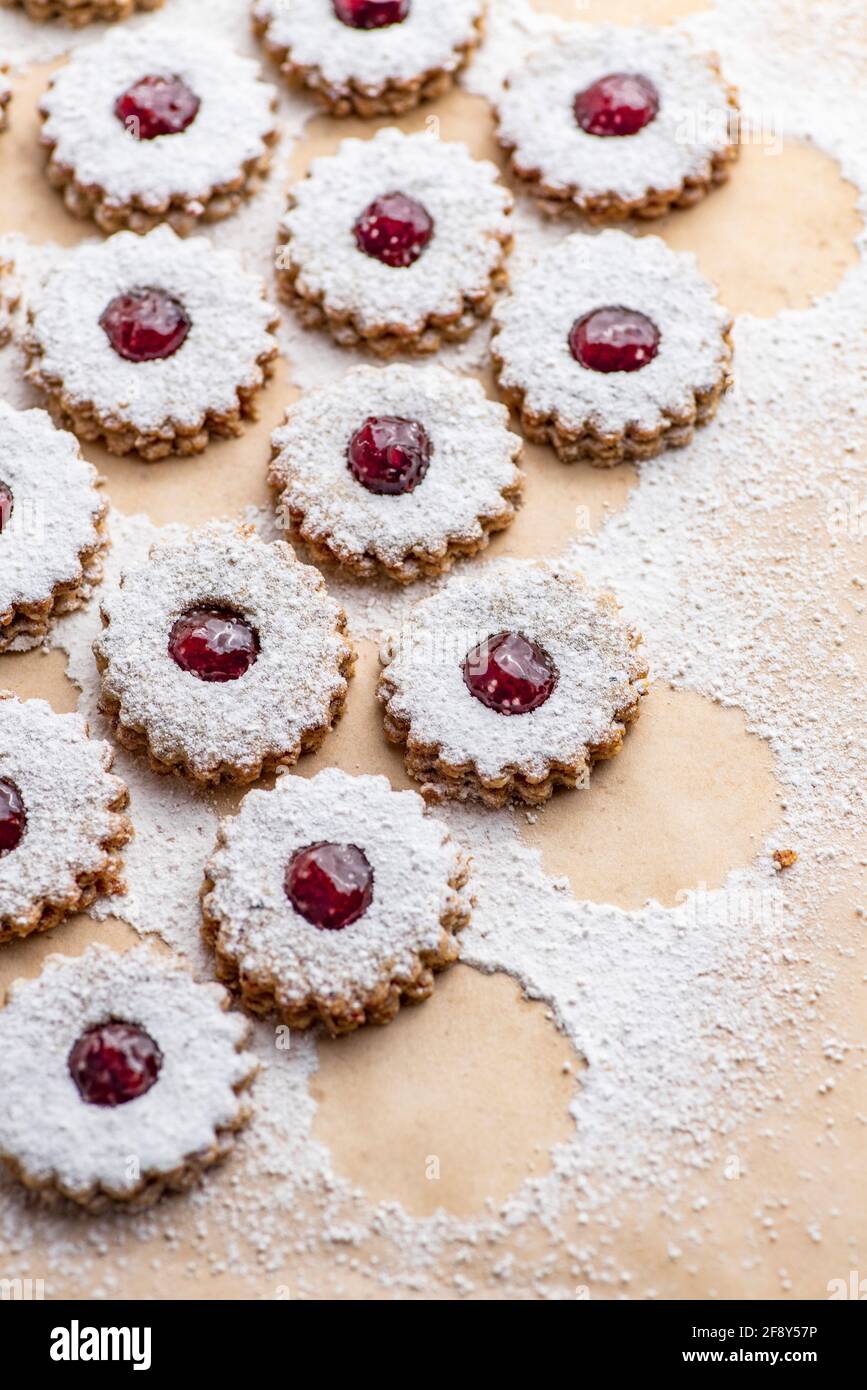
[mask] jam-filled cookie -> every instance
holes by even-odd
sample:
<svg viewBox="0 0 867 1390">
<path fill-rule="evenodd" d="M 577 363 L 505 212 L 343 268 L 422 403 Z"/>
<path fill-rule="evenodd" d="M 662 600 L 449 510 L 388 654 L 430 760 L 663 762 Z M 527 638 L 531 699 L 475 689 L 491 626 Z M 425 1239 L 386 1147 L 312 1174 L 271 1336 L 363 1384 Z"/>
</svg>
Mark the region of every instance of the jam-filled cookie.
<svg viewBox="0 0 867 1390">
<path fill-rule="evenodd" d="M 695 52 L 688 38 L 669 29 L 585 26 L 552 38 L 545 46 L 527 56 L 521 68 L 508 76 L 496 105 L 498 142 L 508 151 L 513 172 L 551 215 L 572 210 L 599 221 L 659 217 L 674 207 L 690 206 L 727 178 L 738 151 L 738 110 L 735 94 L 721 76 L 714 57 Z"/>
<path fill-rule="evenodd" d="M 328 595 L 318 570 L 298 562 L 286 542 L 266 543 L 248 529 L 216 523 L 195 534 L 153 546 L 147 563 L 122 575 L 120 586 L 101 605 L 104 629 L 93 646 L 102 677 L 101 710 L 111 719 L 116 737 L 125 747 L 145 754 L 155 772 L 181 772 L 202 783 L 248 783 L 318 747 L 343 709 L 355 655 L 346 635 L 344 611 Z"/>
<path fill-rule="evenodd" d="M 276 137 L 274 89 L 260 79 L 258 65 L 207 35 L 156 24 L 141 29 L 112 31 L 95 44 L 80 47 L 53 77 L 41 101 L 42 141 L 48 153 L 47 175 L 51 184 L 62 191 L 67 208 L 77 216 L 93 219 L 108 234 L 125 228 L 144 233 L 165 220 L 179 233 L 187 233 L 200 222 L 217 220 L 233 213 L 258 186 L 270 162 L 270 148 Z"/>
<path fill-rule="evenodd" d="M 387 127 L 369 140 L 346 139 L 335 154 L 314 160 L 307 176 L 290 191 L 290 207 L 280 227 L 277 263 L 279 288 L 306 327 L 325 327 L 342 346 L 364 346 L 385 358 L 399 351 L 426 353 L 436 351 L 442 342 L 465 339 L 492 308 L 496 289 L 506 282 L 505 259 L 511 246 L 510 210 L 513 203 L 491 162 L 475 160 L 463 144 L 443 142 L 428 132 L 409 135 Z"/>
<path fill-rule="evenodd" d="M 524 435 L 536 442 L 551 444 L 565 462 L 582 460 L 601 467 L 654 456 L 665 448 L 689 443 L 695 428 L 711 420 L 731 379 L 732 321 L 690 253 L 675 253 L 660 238 L 608 230 L 592 236 L 574 232 L 540 257 L 515 284 L 512 294 L 496 308 L 491 350 L 501 391 L 519 418 Z"/>
<path fill-rule="evenodd" d="M 278 315 L 265 299 L 261 277 L 247 271 L 233 251 L 217 251 L 205 237 L 183 240 L 164 224 L 143 237 L 123 231 L 98 244 L 86 243 L 61 253 L 27 291 L 28 326 L 25 337 L 28 378 L 46 394 L 55 418 L 85 440 L 100 439 L 113 454 L 136 452 L 149 463 L 173 453 L 187 455 L 202 452 L 211 437 L 240 435 L 244 419 L 255 417 L 255 398 L 271 370 L 278 350 L 274 332 Z"/>
<path fill-rule="evenodd" d="M 383 705 L 387 738 L 404 747 L 407 772 L 437 796 L 478 799 L 495 808 L 513 800 L 536 805 L 550 798 L 556 785 L 572 788 L 584 785 L 592 763 L 619 752 L 625 731 L 638 715 L 647 669 L 639 649 L 640 637 L 623 622 L 610 595 L 595 596 L 577 573 L 515 561 L 488 566 L 480 576 L 457 576 L 431 597 L 417 605 L 385 662 L 377 693 Z"/>
<path fill-rule="evenodd" d="M 109 771 L 114 754 L 106 742 L 89 739 L 85 721 L 77 714 L 58 715 L 42 700 L 20 701 L 8 692 L 0 692 L 0 942 L 53 928 L 69 914 L 85 910 L 97 897 L 123 892 L 120 851 L 132 835 L 131 823 L 123 813 L 128 797 L 126 785 Z"/>
<path fill-rule="evenodd" d="M 508 410 L 487 398 L 479 381 L 437 367 L 396 364 L 383 368 L 360 366 L 332 386 L 308 392 L 288 409 L 285 424 L 273 432 L 270 481 L 277 494 L 278 516 L 284 526 L 306 543 L 318 560 L 335 562 L 362 578 L 383 575 L 402 583 L 444 572 L 456 557 L 474 554 L 487 544 L 491 533 L 505 528 L 514 518 L 523 478 L 516 462 L 522 443 L 507 427 Z"/>
<path fill-rule="evenodd" d="M 482 36 L 485 0 L 256 0 L 253 9 L 253 26 L 289 81 L 311 90 L 332 116 L 401 114 L 450 90 L 457 72 L 467 63 Z"/>
<path fill-rule="evenodd" d="M 82 605 L 101 578 L 104 551 L 108 543 L 106 528 L 107 503 L 98 490 L 100 480 L 94 468 L 82 458 L 76 438 L 55 428 L 46 412 L 36 409 L 17 411 L 0 401 L 0 652 L 38 645 L 45 636 L 53 619 Z"/>
<path fill-rule="evenodd" d="M 144 945 L 122 954 L 93 944 L 79 957 L 50 956 L 38 978 L 16 982 L 0 1015 L 0 1156 L 20 1181 L 47 1201 L 65 1197 L 96 1213 L 116 1202 L 135 1208 L 149 1206 L 165 1192 L 187 1190 L 207 1168 L 227 1155 L 251 1110 L 245 1094 L 257 1067 L 253 1055 L 242 1050 L 250 1027 L 237 1013 L 228 1013 L 229 994 L 216 983 L 197 984 L 180 964 Z"/>
<path fill-rule="evenodd" d="M 273 791 L 251 791 L 236 817 L 222 823 L 216 852 L 207 866 L 202 899 L 205 937 L 215 950 L 219 975 L 239 992 L 244 1006 L 257 1015 L 275 1012 L 288 1026 L 303 1028 L 319 1020 L 335 1035 L 367 1023 L 387 1024 L 397 1013 L 402 999 L 418 1001 L 431 995 L 435 972 L 457 959 L 455 934 L 469 920 L 470 904 L 464 889 L 468 874 L 468 859 L 454 844 L 444 824 L 427 813 L 422 797 L 411 791 L 394 792 L 383 776 L 352 776 L 331 767 L 309 780 L 290 775 L 280 777 Z"/>
</svg>

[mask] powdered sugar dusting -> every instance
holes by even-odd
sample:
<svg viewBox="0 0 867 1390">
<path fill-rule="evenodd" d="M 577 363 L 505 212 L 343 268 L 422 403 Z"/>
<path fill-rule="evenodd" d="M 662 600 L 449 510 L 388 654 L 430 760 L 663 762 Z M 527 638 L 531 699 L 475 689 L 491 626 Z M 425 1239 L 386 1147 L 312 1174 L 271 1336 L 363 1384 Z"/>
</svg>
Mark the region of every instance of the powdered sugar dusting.
<svg viewBox="0 0 867 1390">
<path fill-rule="evenodd" d="M 594 199 L 613 193 L 626 202 L 644 199 L 649 190 L 678 189 L 685 180 L 710 178 L 713 156 L 724 152 L 731 139 L 727 86 L 683 34 L 668 30 L 582 25 L 578 31 L 568 30 L 528 54 L 508 77 L 496 100 L 499 138 L 513 150 L 517 168 L 538 174 L 547 187 Z M 639 73 L 651 81 L 659 96 L 659 113 L 636 134 L 621 138 L 601 138 L 581 130 L 572 110 L 575 95 L 610 73 Z"/>
<path fill-rule="evenodd" d="M 498 376 L 505 387 L 525 391 L 527 410 L 559 421 L 565 429 L 580 432 L 589 425 L 601 433 L 619 433 L 631 427 L 651 431 L 677 417 L 688 417 L 695 408 L 695 392 L 711 389 L 726 372 L 729 352 L 724 336 L 731 320 L 690 254 L 673 252 L 659 237 L 636 237 L 611 229 L 592 237 L 578 231 L 565 238 L 516 279 L 513 293 L 495 306 L 492 348 L 503 364 Z M 570 352 L 569 334 L 576 319 L 603 306 L 621 306 L 647 315 L 661 336 L 656 356 L 638 371 L 607 373 L 585 369 Z"/>
<path fill-rule="evenodd" d="M 288 49 L 288 61 L 299 67 L 317 69 L 328 84 L 341 92 L 355 85 L 374 95 L 391 81 L 409 81 L 433 70 L 453 71 L 460 63 L 463 48 L 473 40 L 476 21 L 484 9 L 484 0 L 439 0 L 436 5 L 413 0 L 405 20 L 373 30 L 357 29 L 340 21 L 331 5 L 318 0 L 257 0 L 253 12 L 266 29 L 266 41 L 278 49 Z"/>
<path fill-rule="evenodd" d="M 272 792 L 253 791 L 245 797 L 239 815 L 223 824 L 220 845 L 207 868 L 214 887 L 207 900 L 208 915 L 219 923 L 219 950 L 241 963 L 246 981 L 273 981 L 280 1008 L 300 1008 L 312 999 L 344 1001 L 350 1010 L 364 1010 L 366 997 L 385 983 L 413 979 L 421 956 L 438 952 L 443 931 L 442 918 L 458 909 L 463 899 L 450 885 L 461 860 L 443 823 L 427 813 L 422 797 L 411 791 L 393 792 L 385 777 L 352 777 L 331 767 L 310 780 L 284 774 Z M 359 919 L 343 930 L 319 930 L 294 909 L 284 889 L 285 869 L 295 851 L 320 842 L 352 843 L 364 852 L 373 874 L 372 901 Z"/>
<path fill-rule="evenodd" d="M 101 543 L 97 527 L 108 504 L 97 488 L 97 471 L 82 457 L 76 437 L 54 427 L 48 414 L 40 410 L 16 412 L 0 401 L 0 480 L 12 493 L 12 513 L 4 519 L 0 544 L 0 613 L 17 605 L 38 603 L 50 598 L 56 585 L 72 583 L 82 576 L 82 555 L 93 550 Z"/>
<path fill-rule="evenodd" d="M 256 537 L 217 523 L 179 543 L 173 541 L 153 549 L 146 564 L 123 575 L 119 588 L 101 606 L 108 625 L 95 647 L 104 665 L 103 690 L 117 705 L 120 725 L 145 733 L 150 751 L 163 762 L 187 766 L 196 778 L 215 778 L 226 768 L 255 773 L 265 759 L 295 760 L 305 737 L 331 722 L 333 701 L 347 689 L 341 669 L 350 651 L 339 631 L 340 609 L 326 594 L 318 571 L 299 564 L 285 542 L 266 544 Z M 241 679 L 215 683 L 198 680 L 174 661 L 168 651 L 169 634 L 178 616 L 202 605 L 229 608 L 249 623 L 259 638 L 259 656 Z"/>
<path fill-rule="evenodd" d="M 346 139 L 335 154 L 313 160 L 308 177 L 292 188 L 292 204 L 282 223 L 289 240 L 281 250 L 281 263 L 298 268 L 297 288 L 304 296 L 321 302 L 334 315 L 350 315 L 365 329 L 392 327 L 410 333 L 420 331 L 430 315 L 457 316 L 463 311 L 465 298 L 486 296 L 491 276 L 503 258 L 503 243 L 511 235 L 507 217 L 512 197 L 498 181 L 498 171 L 492 163 L 473 159 L 465 145 L 443 142 L 427 131 L 409 136 L 387 126 L 369 140 Z M 359 250 L 352 230 L 357 219 L 375 198 L 396 190 L 421 203 L 434 222 L 433 235 L 419 258 L 410 266 L 393 268 Z"/>
<path fill-rule="evenodd" d="M 237 54 L 225 43 L 202 34 L 200 28 L 186 31 L 173 22 L 160 21 L 139 29 L 122 28 L 108 32 L 98 43 L 77 49 L 69 63 L 55 75 L 40 104 L 45 115 L 42 139 L 51 144 L 53 161 L 72 170 L 79 183 L 103 189 L 109 205 L 121 205 L 133 199 L 140 206 L 160 211 L 174 197 L 207 200 L 214 189 L 241 179 L 246 163 L 259 159 L 267 149 L 266 137 L 274 130 L 274 88 L 260 80 L 258 64 Z M 196 117 L 184 131 L 142 140 L 115 113 L 116 98 L 144 76 L 179 77 L 201 101 Z"/>
<path fill-rule="evenodd" d="M 391 566 L 404 565 L 411 574 L 413 551 L 444 554 L 451 540 L 480 541 L 484 533 L 481 522 L 509 510 L 502 493 L 515 491 L 521 476 L 514 461 L 521 442 L 508 428 L 507 408 L 488 400 L 479 382 L 450 373 L 437 366 L 417 367 L 400 364 L 386 368 L 358 367 L 331 387 L 309 393 L 288 409 L 286 423 L 272 434 L 273 449 L 280 451 L 272 462 L 272 475 L 282 488 L 280 503 L 283 514 L 300 513 L 305 535 L 324 540 L 338 553 L 360 562 L 371 556 Z M 388 416 L 420 422 L 432 446 L 431 462 L 424 478 L 412 491 L 400 496 L 378 495 L 366 489 L 353 476 L 347 464 L 347 447 L 352 436 L 370 416 Z"/>
<path fill-rule="evenodd" d="M 247 1032 L 243 1019 L 222 1009 L 226 994 L 220 986 L 196 984 L 185 970 L 145 946 L 120 954 L 94 944 L 80 958 L 50 957 L 39 978 L 15 985 L 0 1016 L 0 1080 L 4 1101 L 0 1117 L 0 1152 L 14 1160 L 32 1182 L 54 1181 L 82 1199 L 98 1187 L 122 1195 L 134 1193 L 146 1178 L 172 1173 L 186 1161 L 213 1148 L 220 1130 L 238 1125 L 242 1106 L 235 1089 L 248 1080 L 255 1065 L 253 1057 L 239 1050 Z M 110 1019 L 135 1023 L 152 1037 L 163 1056 L 157 1082 L 135 1100 L 115 1107 L 82 1102 L 67 1063 L 70 1051 L 83 1032 Z"/>
<path fill-rule="evenodd" d="M 56 266 L 28 286 L 27 303 L 31 318 L 28 337 L 35 355 L 28 374 L 39 384 L 61 385 L 71 402 L 93 407 L 99 419 L 131 424 L 142 431 L 157 431 L 172 426 L 188 430 L 199 427 L 207 414 L 237 410 L 239 388 L 259 386 L 264 378 L 260 358 L 273 354 L 275 345 L 270 329 L 275 312 L 264 300 L 262 278 L 244 271 L 232 252 L 217 251 L 205 237 L 183 241 L 168 227 L 162 226 L 143 237 L 124 231 L 99 244 L 85 243 L 62 254 Z M 133 363 L 114 351 L 99 319 L 113 298 L 137 288 L 159 289 L 181 302 L 192 324 L 183 345 L 168 358 Z"/>
</svg>

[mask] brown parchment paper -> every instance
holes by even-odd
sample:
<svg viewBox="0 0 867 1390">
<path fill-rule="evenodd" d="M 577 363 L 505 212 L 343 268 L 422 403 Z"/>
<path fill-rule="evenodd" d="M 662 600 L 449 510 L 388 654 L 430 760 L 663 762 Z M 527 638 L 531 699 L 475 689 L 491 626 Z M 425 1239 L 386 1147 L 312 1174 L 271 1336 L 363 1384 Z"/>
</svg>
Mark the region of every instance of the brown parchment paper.
<svg viewBox="0 0 867 1390">
<path fill-rule="evenodd" d="M 550 1146 L 571 1132 L 567 1107 L 580 1093 L 581 1064 L 541 1003 L 526 1001 L 512 980 L 458 967 L 440 979 L 431 1002 L 402 1012 L 396 1024 L 322 1045 L 313 1090 L 319 1106 L 314 1134 L 331 1149 L 335 1168 L 360 1183 L 373 1199 L 393 1198 L 414 1215 L 428 1214 L 434 1201 L 457 1215 L 474 1214 L 488 1196 L 500 1200 L 550 1164 Z M 647 701 L 639 732 L 584 796 L 560 797 L 522 834 L 539 849 L 550 873 L 566 874 L 579 895 L 632 907 L 651 894 L 668 903 L 695 883 L 719 884 L 731 868 L 748 863 L 777 818 L 779 797 L 769 750 L 746 732 L 742 716 L 693 695 L 657 687 Z M 867 1264 L 867 1214 L 864 1199 L 864 1094 L 857 1069 L 840 1072 L 834 1092 L 819 1099 L 814 1078 L 793 1071 L 778 1082 L 801 1099 L 800 1118 L 782 1150 L 769 1140 L 767 1115 L 735 1136 L 741 1177 L 703 1173 L 701 1190 L 713 1192 L 708 1236 L 684 1259 L 672 1259 L 667 1214 L 648 1210 L 642 1193 L 623 1205 L 614 1249 L 618 1266 L 632 1270 L 631 1296 L 764 1298 L 780 1295 L 783 1268 L 791 1295 L 825 1298 L 828 1279 Z M 790 144 L 775 161 L 747 147 L 730 184 L 699 207 L 648 228 L 696 254 L 731 309 L 770 315 L 831 288 L 854 258 L 855 194 L 825 155 Z M 283 363 L 262 397 L 260 420 L 237 441 L 213 444 L 200 459 L 147 466 L 85 445 L 119 511 L 193 523 L 267 502 L 268 436 L 293 392 L 290 364 Z M 130 1238 L 119 1296 L 173 1298 L 306 1296 L 383 1297 L 381 1288 L 322 1253 L 307 1254 L 288 1272 L 247 1279 L 228 1271 L 189 1277 L 190 1255 L 202 1263 L 191 1214 L 180 1200 L 173 1213 L 177 1242 L 160 1251 L 157 1276 L 150 1247 Z M 632 469 L 564 468 L 547 449 L 526 446 L 527 501 L 515 525 L 493 543 L 491 554 L 556 555 L 581 526 L 596 528 L 608 508 L 620 508 L 636 480 Z M 47 78 L 45 69 L 17 79 L 11 130 L 0 141 L 0 231 L 23 230 L 35 240 L 72 244 L 92 229 L 70 218 L 42 178 L 33 105 Z M 363 642 L 345 717 L 318 754 L 298 766 L 308 776 L 324 765 L 387 773 L 395 786 L 409 786 L 399 754 L 385 743 L 373 694 L 378 659 L 373 644 Z M 16 977 L 34 975 L 49 952 L 78 953 L 92 939 L 124 948 L 136 938 L 122 922 L 97 923 L 82 917 L 45 936 L 4 947 L 0 955 L 0 992 Z M 48 699 L 59 711 L 74 708 L 76 696 L 58 651 L 0 657 L 0 686 Z M 477 154 L 497 158 L 486 103 L 459 92 L 397 123 L 414 130 L 435 113 L 444 138 L 464 138 Z M 863 930 L 854 914 L 859 885 L 836 878 L 822 889 L 829 953 L 850 947 L 863 962 Z M 496 1291 L 480 1287 L 478 1297 L 533 1297 L 533 1274 L 551 1246 L 544 1231 L 531 1227 L 515 1235 L 513 1270 Z M 839 977 L 823 1007 L 842 1035 L 864 1032 L 863 968 L 854 968 Z M 293 158 L 293 176 L 347 135 L 369 134 L 383 122 L 333 121 L 313 116 Z M 807 1170 L 818 1146 L 831 1170 L 839 1223 L 827 1222 L 821 1247 L 804 1237 L 816 1194 Z M 692 7 L 684 0 L 633 0 L 617 18 L 661 20 Z M 775 1243 L 756 1237 L 756 1208 L 771 1201 Z M 94 1290 L 71 1277 L 50 1278 L 54 1294 L 88 1297 Z M 420 1156 L 434 1151 L 443 1157 L 444 1182 L 426 1183 Z M 540 0 L 539 6 L 575 17 L 569 0 Z M 433 1297 L 455 1298 L 454 1285 L 433 1283 Z M 864 627 L 852 650 L 864 670 Z M 808 208 L 800 197 L 805 180 L 817 193 Z M 821 526 L 812 537 L 818 552 L 830 542 Z M 472 1281 L 476 1257 L 468 1251 L 464 1273 Z M 231 1162 L 209 1182 L 230 1182 Z M 611 1288 L 590 1286 L 589 1296 L 611 1297 Z M 238 798 L 225 792 L 220 805 L 230 811 Z M 687 1183 L 681 1209 L 688 1215 L 692 1194 Z M 629 1216 L 641 1210 L 641 1233 Z M 377 1254 L 373 1237 L 362 1255 Z"/>
</svg>

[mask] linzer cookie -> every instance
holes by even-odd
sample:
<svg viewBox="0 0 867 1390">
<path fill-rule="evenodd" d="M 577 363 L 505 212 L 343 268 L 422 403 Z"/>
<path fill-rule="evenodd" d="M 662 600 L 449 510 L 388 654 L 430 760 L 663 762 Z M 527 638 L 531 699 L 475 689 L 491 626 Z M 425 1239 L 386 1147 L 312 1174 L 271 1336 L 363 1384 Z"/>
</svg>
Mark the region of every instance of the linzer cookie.
<svg viewBox="0 0 867 1390">
<path fill-rule="evenodd" d="M 56 419 L 86 440 L 99 439 L 116 455 L 135 451 L 149 463 L 173 453 L 187 455 L 202 452 L 211 437 L 239 435 L 245 418 L 255 417 L 255 398 L 277 357 L 275 310 L 265 301 L 263 280 L 246 270 L 234 252 L 215 250 L 206 238 L 181 239 L 165 224 L 142 237 L 123 231 L 98 244 L 84 244 L 62 253 L 28 291 L 28 324 L 24 344 L 28 359 L 27 377 L 45 392 Z"/>
<path fill-rule="evenodd" d="M 403 114 L 423 101 L 443 95 L 452 85 L 456 73 L 467 63 L 482 36 L 485 0 L 328 0 L 258 0 L 253 9 L 253 26 L 289 81 L 309 89 L 333 116 Z"/>
<path fill-rule="evenodd" d="M 222 823 L 215 854 L 207 866 L 203 895 L 204 936 L 215 949 L 219 976 L 239 992 L 244 1006 L 257 1015 L 275 1012 L 290 1027 L 303 1028 L 319 1020 L 335 1035 L 367 1023 L 387 1024 L 397 1013 L 402 999 L 420 1001 L 432 993 L 435 972 L 454 962 L 459 951 L 453 934 L 469 920 L 470 904 L 465 889 L 469 861 L 453 843 L 444 824 L 428 814 L 420 796 L 410 791 L 393 792 L 384 776 L 353 776 L 331 767 L 309 780 L 290 775 L 279 778 L 274 791 L 251 791 L 236 817 Z"/>
<path fill-rule="evenodd" d="M 108 542 L 105 524 L 107 504 L 98 491 L 99 478 L 94 468 L 82 458 L 76 438 L 55 428 L 46 412 L 35 409 L 18 412 L 0 401 L 0 651 L 36 646 L 43 640 L 53 619 L 82 605 L 102 575 L 103 552 Z"/>
<path fill-rule="evenodd" d="M 577 573 L 512 561 L 486 567 L 480 576 L 454 578 L 438 592 L 416 606 L 385 662 L 377 693 L 384 707 L 386 735 L 405 749 L 406 769 L 431 795 L 479 800 L 495 808 L 513 800 L 535 805 L 549 799 L 556 785 L 574 788 L 584 784 L 592 763 L 619 752 L 626 727 L 637 717 L 648 671 L 639 649 L 639 636 L 622 622 L 612 596 L 592 594 Z"/>
<path fill-rule="evenodd" d="M 403 583 L 444 572 L 456 557 L 474 554 L 487 545 L 491 534 L 512 522 L 523 479 L 516 462 L 522 443 L 507 427 L 507 409 L 487 399 L 480 382 L 436 367 L 397 364 L 382 368 L 361 366 L 334 385 L 307 393 L 288 409 L 285 424 L 273 433 L 270 481 L 277 494 L 277 512 L 282 525 L 305 542 L 318 561 L 335 562 L 364 579 L 380 574 Z"/>
<path fill-rule="evenodd" d="M 565 462 L 581 460 L 601 467 L 654 456 L 666 447 L 686 445 L 697 427 L 710 421 L 731 381 L 732 321 L 689 253 L 675 253 L 659 238 L 608 230 L 595 235 L 572 234 L 541 256 L 518 281 L 510 297 L 497 306 L 491 350 L 502 394 L 519 417 L 524 434 L 535 442 L 551 444 Z"/>
<path fill-rule="evenodd" d="M 734 91 L 724 81 L 713 57 L 696 52 L 687 38 L 669 29 L 582 26 L 557 36 L 526 58 L 521 68 L 507 78 L 496 105 L 497 131 L 500 144 L 509 152 L 512 170 L 550 214 L 573 210 L 596 220 L 621 220 L 630 216 L 651 218 L 694 203 L 727 178 L 738 151 L 738 108 Z"/>
<path fill-rule="evenodd" d="M 85 721 L 77 714 L 57 715 L 44 700 L 20 701 L 8 692 L 0 692 L 0 942 L 50 929 L 71 913 L 83 911 L 99 896 L 124 892 L 119 851 L 132 835 L 132 826 L 123 811 L 128 799 L 126 785 L 110 773 L 112 751 L 107 743 L 89 739 Z"/>
<path fill-rule="evenodd" d="M 334 155 L 313 160 L 308 175 L 290 191 L 290 207 L 281 224 L 277 262 L 279 288 L 306 327 L 325 327 L 341 346 L 364 346 L 385 358 L 399 351 L 430 353 L 444 342 L 466 338 L 491 309 L 496 288 L 506 282 L 504 262 L 511 245 L 511 197 L 499 182 L 494 164 L 473 159 L 465 145 L 444 143 L 428 132 L 410 135 L 386 127 L 369 140 L 346 139 Z"/>
<path fill-rule="evenodd" d="M 82 27 L 94 21 L 113 21 L 127 19 L 137 11 L 152 11 L 161 7 L 164 0 L 0 0 L 0 5 L 10 8 L 18 5 L 23 6 L 29 18 L 38 21 L 61 19 L 73 27 Z"/>
<path fill-rule="evenodd" d="M 197 31 L 185 31 L 159 23 L 139 30 L 116 30 L 95 44 L 79 47 L 53 78 L 41 102 L 42 140 L 48 151 L 47 175 L 52 185 L 62 191 L 67 208 L 78 217 L 93 218 L 104 233 L 127 228 L 141 233 L 166 220 L 180 233 L 187 233 L 201 221 L 214 221 L 235 212 L 260 183 L 270 162 L 270 147 L 276 138 L 274 89 L 260 80 L 258 65 Z"/>
<path fill-rule="evenodd" d="M 285 542 L 265 543 L 248 529 L 216 523 L 195 534 L 153 547 L 147 564 L 124 574 L 119 588 L 101 605 L 104 630 L 93 646 L 102 678 L 101 709 L 112 721 L 116 737 L 127 748 L 145 754 L 155 772 L 181 772 L 201 783 L 248 783 L 318 747 L 342 711 L 354 660 L 342 609 L 327 594 L 319 571 L 299 563 Z"/>
<path fill-rule="evenodd" d="M 245 1094 L 257 1067 L 253 1055 L 242 1050 L 250 1027 L 238 1014 L 227 1012 L 229 997 L 221 985 L 196 983 L 180 964 L 144 945 L 122 954 L 93 944 L 79 957 L 50 956 L 38 978 L 14 983 L 0 1017 L 0 1155 L 21 1183 L 47 1201 L 68 1198 L 95 1213 L 117 1202 L 135 1208 L 148 1207 L 166 1191 L 187 1190 L 207 1168 L 227 1155 L 251 1111 Z"/>
</svg>

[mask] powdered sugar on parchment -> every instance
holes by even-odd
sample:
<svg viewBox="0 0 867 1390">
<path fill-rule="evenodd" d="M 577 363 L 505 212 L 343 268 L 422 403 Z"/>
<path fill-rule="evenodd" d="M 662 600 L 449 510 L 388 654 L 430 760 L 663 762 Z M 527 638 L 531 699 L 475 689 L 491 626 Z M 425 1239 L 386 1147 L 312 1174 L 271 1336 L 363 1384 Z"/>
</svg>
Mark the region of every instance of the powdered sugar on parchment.
<svg viewBox="0 0 867 1390">
<path fill-rule="evenodd" d="M 735 329 L 738 382 L 713 424 L 686 447 L 646 464 L 623 512 L 568 556 L 596 585 L 614 589 L 646 639 L 657 676 L 744 709 L 750 728 L 770 740 L 786 804 L 774 836 L 718 890 L 690 890 L 673 910 L 652 904 L 634 912 L 576 901 L 565 882 L 550 879 L 508 815 L 451 804 L 436 811 L 473 855 L 476 910 L 462 941 L 463 958 L 485 970 L 506 968 L 550 1009 L 588 1063 L 573 1105 L 576 1132 L 554 1154 L 554 1170 L 468 1221 L 443 1214 L 415 1221 L 395 1203 L 375 1204 L 335 1174 L 329 1154 L 311 1138 L 316 1040 L 306 1036 L 281 1053 L 268 1030 L 256 1024 L 254 1047 L 266 1066 L 256 1084 L 257 1122 L 241 1140 L 231 1173 L 187 1198 L 196 1225 L 187 1266 L 191 1294 L 212 1274 L 226 1273 L 268 1296 L 285 1285 L 295 1298 L 362 1283 L 376 1295 L 431 1293 L 573 1297 L 576 1282 L 618 1296 L 652 1296 L 657 1281 L 623 1255 L 623 1224 L 655 1241 L 651 1217 L 662 1208 L 674 1259 L 691 1268 L 696 1296 L 714 1296 L 713 1252 L 733 1208 L 714 1211 L 723 1160 L 747 1147 L 746 1131 L 760 1128 L 764 1150 L 785 1160 L 804 1134 L 804 1097 L 814 1097 L 815 1131 L 801 1186 L 782 1161 L 775 1210 L 812 1250 L 807 1228 L 835 1227 L 856 1268 L 859 1254 L 837 1206 L 828 1077 L 862 1078 L 865 1052 L 854 1021 L 848 1035 L 830 1037 L 825 993 L 863 974 L 854 952 L 858 937 L 824 909 L 829 884 L 851 883 L 863 854 L 856 846 L 866 773 L 858 714 L 863 702 L 854 649 L 863 634 L 867 572 L 863 557 L 863 470 L 867 444 L 863 359 L 858 348 L 867 311 L 867 274 L 863 260 L 817 306 L 764 321 L 741 315 Z M 854 0 L 725 0 L 685 25 L 702 47 L 717 49 L 750 117 L 789 138 L 808 133 L 864 191 L 867 187 L 867 132 L 853 119 L 867 62 L 862 6 Z M 160 931 L 181 951 L 198 952 L 197 892 L 217 827 L 211 801 L 119 754 L 116 765 L 131 784 L 137 837 L 125 853 L 131 890 L 123 909 L 142 931 Z M 5 1183 L 0 1189 L 0 1239 L 17 1271 L 48 1277 L 48 1293 L 78 1279 L 100 1297 L 127 1289 L 131 1229 L 158 1276 L 179 1240 L 177 1207 L 84 1227 L 67 1216 L 34 1214 Z M 466 80 L 491 92 L 552 23 L 518 0 L 496 0 L 488 37 Z M 743 1216 L 742 1259 L 766 1286 L 824 1296 L 802 1273 L 785 1274 L 758 1205 Z M 410 599 L 402 592 L 334 585 L 359 637 L 398 628 Z M 219 245 L 245 246 L 251 268 L 269 265 L 277 201 L 242 212 L 214 235 Z M 344 374 L 348 361 L 319 335 L 297 333 L 288 316 L 281 335 L 295 349 L 293 376 L 323 383 Z M 90 709 L 96 684 L 89 646 L 98 625 L 93 606 L 59 626 Z M 523 208 L 516 215 L 515 267 L 564 235 Z M 148 523 L 114 518 L 115 548 L 129 558 L 154 538 Z M 242 43 L 239 7 L 213 1 L 214 23 Z M 767 852 L 787 841 L 802 857 L 784 876 L 775 874 Z M 22 397 L 13 353 L 0 356 L 4 395 Z M 54 26 L 26 25 L 28 48 L 60 43 Z M 51 1269 L 30 1251 L 37 1236 L 49 1243 Z M 817 529 L 837 542 L 821 559 L 813 539 Z M 319 1252 L 328 1272 L 309 1270 Z M 12 17 L 0 15 L 0 43 Z"/>
</svg>

